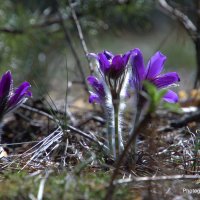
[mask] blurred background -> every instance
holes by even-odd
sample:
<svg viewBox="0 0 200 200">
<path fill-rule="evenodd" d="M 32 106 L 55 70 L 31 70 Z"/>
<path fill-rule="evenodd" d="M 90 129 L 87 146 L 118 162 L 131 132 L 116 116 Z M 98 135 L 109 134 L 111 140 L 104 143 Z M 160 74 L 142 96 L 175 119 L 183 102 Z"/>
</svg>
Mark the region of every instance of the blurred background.
<svg viewBox="0 0 200 200">
<path fill-rule="evenodd" d="M 193 88 L 197 68 L 196 59 L 196 48 L 194 40 L 185 27 L 182 21 L 168 12 L 160 4 L 167 2 L 170 7 L 179 10 L 195 23 L 198 23 L 196 15 L 198 15 L 197 8 L 198 0 L 179 0 L 167 1 L 145 0 L 76 0 L 72 1 L 62 0 L 7 0 L 5 1 L 1 0 L 0 9 L 0 70 L 1 74 L 10 68 L 14 76 L 16 85 L 25 80 L 32 82 L 33 97 L 40 97 L 44 96 L 48 93 L 53 99 L 59 99 L 65 96 L 68 79 L 68 87 L 73 86 L 79 88 L 84 82 L 82 74 L 84 71 L 85 76 L 89 75 L 89 65 L 81 45 L 76 25 L 71 13 L 72 7 L 75 12 L 82 29 L 87 47 L 89 52 L 99 52 L 105 49 L 118 53 L 122 53 L 128 50 L 138 47 L 143 51 L 146 61 L 158 50 L 168 57 L 165 67 L 165 71 L 177 71 L 181 77 L 180 89 L 188 90 Z M 79 90 L 75 89 L 71 89 L 71 95 L 80 95 Z M 69 4 L 71 1 L 71 9 Z"/>
</svg>

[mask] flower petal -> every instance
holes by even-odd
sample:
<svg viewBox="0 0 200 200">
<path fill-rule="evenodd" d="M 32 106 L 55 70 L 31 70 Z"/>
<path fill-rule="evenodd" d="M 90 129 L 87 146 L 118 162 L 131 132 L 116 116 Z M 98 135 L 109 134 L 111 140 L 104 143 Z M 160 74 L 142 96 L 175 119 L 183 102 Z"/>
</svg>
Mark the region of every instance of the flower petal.
<svg viewBox="0 0 200 200">
<path fill-rule="evenodd" d="M 177 103 L 178 101 L 178 95 L 174 92 L 172 90 L 168 90 L 164 96 L 163 99 L 168 102 L 171 103 Z"/>
<path fill-rule="evenodd" d="M 96 77 L 91 75 L 92 76 L 88 76 L 87 80 L 90 85 L 92 86 L 96 84 L 98 84 L 99 81 L 98 80 Z"/>
<path fill-rule="evenodd" d="M 130 56 L 132 52 L 133 51 L 129 51 L 125 53 L 122 57 L 124 64 L 124 66 L 126 66 L 129 60 Z"/>
<path fill-rule="evenodd" d="M 141 51 L 139 51 L 141 50 L 137 48 L 133 50 L 131 54 L 130 62 L 132 67 L 132 82 L 131 80 L 132 85 L 135 89 L 140 90 L 142 87 L 142 82 L 144 78 L 145 74 L 145 70 L 143 56 Z"/>
<path fill-rule="evenodd" d="M 159 76 L 156 78 L 152 80 L 152 83 L 156 85 L 156 87 L 160 89 L 161 88 L 167 87 L 168 86 L 172 84 L 180 81 L 180 79 L 179 75 L 175 72 L 171 72 L 167 73 L 163 75 Z"/>
<path fill-rule="evenodd" d="M 12 83 L 13 85 L 12 81 L 13 82 L 11 73 L 12 72 L 8 71 L 4 74 L 3 75 L 0 81 L 0 97 L 1 99 L 7 97 L 9 94 L 12 88 Z"/>
<path fill-rule="evenodd" d="M 115 55 L 112 60 L 112 69 L 116 71 L 117 74 L 118 72 L 119 71 L 123 70 L 124 66 L 124 63 L 122 58 L 121 55 Z"/>
<path fill-rule="evenodd" d="M 86 55 L 90 58 L 93 58 L 97 60 L 98 62 L 99 60 L 99 58 L 97 54 L 93 53 L 89 53 Z"/>
<path fill-rule="evenodd" d="M 27 97 L 32 95 L 30 91 L 27 90 L 31 87 L 29 83 L 27 82 L 23 82 L 14 92 L 14 94 L 10 99 L 8 102 L 7 109 L 10 110 L 9 107 L 12 107 L 12 109 L 17 106 L 25 102 L 27 98 Z"/>
<path fill-rule="evenodd" d="M 144 79 L 145 71 L 143 56 L 141 51 L 139 51 L 141 50 L 137 48 L 133 50 L 131 56 L 131 61 L 133 76 L 137 79 L 138 79 L 139 82 L 143 80 Z"/>
<path fill-rule="evenodd" d="M 105 54 L 104 53 L 100 53 L 98 54 L 99 60 L 100 68 L 103 73 L 105 74 L 109 73 L 110 67 L 110 63 Z"/>
<path fill-rule="evenodd" d="M 96 94 L 101 98 L 105 98 L 105 92 L 103 84 L 94 76 L 89 76 L 87 79 L 88 83 L 92 86 Z"/>
<path fill-rule="evenodd" d="M 107 59 L 109 60 L 113 58 L 114 56 L 115 55 L 111 52 L 106 50 L 103 51 L 105 52 L 103 52 Z"/>
<path fill-rule="evenodd" d="M 100 99 L 98 95 L 94 93 L 91 92 L 89 99 L 89 103 L 94 103 L 95 102 L 100 103 L 101 100 Z"/>
<path fill-rule="evenodd" d="M 161 73 L 162 70 L 164 66 L 164 62 L 166 61 L 166 56 L 164 55 L 160 52 L 156 52 L 151 58 L 149 61 L 147 65 L 146 74 L 146 79 L 150 80 L 154 78 Z"/>
<path fill-rule="evenodd" d="M 7 104 L 13 89 L 13 81 L 12 76 L 10 71 L 7 71 L 6 73 L 2 75 L 2 77 L 0 81 L 0 121 L 1 119 L 5 113 L 6 111 L 6 106 Z"/>
</svg>

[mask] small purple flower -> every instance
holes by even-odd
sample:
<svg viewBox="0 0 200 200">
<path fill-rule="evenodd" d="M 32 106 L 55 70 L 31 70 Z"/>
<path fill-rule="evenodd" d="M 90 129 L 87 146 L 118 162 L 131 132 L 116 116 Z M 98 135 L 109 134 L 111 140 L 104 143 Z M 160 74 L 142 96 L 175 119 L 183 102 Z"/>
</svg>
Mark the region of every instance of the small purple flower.
<svg viewBox="0 0 200 200">
<path fill-rule="evenodd" d="M 131 54 L 131 51 L 129 51 L 122 55 L 114 55 L 112 52 L 106 51 L 102 52 L 97 54 L 93 53 L 88 54 L 90 55 L 88 56 L 95 58 L 99 63 L 100 68 L 104 75 L 109 77 L 110 78 L 114 79 L 118 79 L 123 73 L 127 65 L 129 58 Z"/>
<path fill-rule="evenodd" d="M 147 80 L 154 84 L 158 89 L 161 89 L 166 88 L 171 85 L 180 81 L 179 75 L 175 72 L 171 72 L 161 75 L 161 72 L 164 66 L 164 64 L 166 60 L 166 56 L 159 52 L 156 52 L 150 59 L 148 63 L 146 69 L 145 67 L 142 52 L 137 48 L 132 51 L 131 62 L 133 75 L 132 84 L 136 90 L 142 90 L 143 86 L 142 81 Z M 168 102 L 172 103 L 176 103 L 178 100 L 178 95 L 174 92 L 172 90 L 168 90 L 164 96 L 163 99 Z"/>
<path fill-rule="evenodd" d="M 94 91 L 95 92 L 90 92 L 89 102 L 91 103 L 98 102 L 96 103 L 101 103 L 105 101 L 106 96 L 103 84 L 94 76 L 89 76 L 87 79 L 88 82 L 92 87 Z"/>
<path fill-rule="evenodd" d="M 32 96 L 32 93 L 29 91 L 30 85 L 28 82 L 23 82 L 17 89 L 13 89 L 13 82 L 12 75 L 10 71 L 7 71 L 6 73 L 2 75 L 0 82 L 0 119 L 2 119 L 3 115 L 11 111 L 19 106 L 27 100 L 27 98 Z"/>
</svg>

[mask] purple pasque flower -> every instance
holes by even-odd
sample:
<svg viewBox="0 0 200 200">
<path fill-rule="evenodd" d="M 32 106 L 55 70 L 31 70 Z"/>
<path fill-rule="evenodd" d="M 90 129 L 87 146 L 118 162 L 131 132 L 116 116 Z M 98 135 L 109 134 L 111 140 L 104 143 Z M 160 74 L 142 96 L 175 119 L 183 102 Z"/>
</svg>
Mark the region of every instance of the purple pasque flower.
<svg viewBox="0 0 200 200">
<path fill-rule="evenodd" d="M 90 53 L 89 56 L 94 58 L 98 61 L 100 69 L 103 74 L 103 75 L 115 80 L 119 78 L 123 73 L 124 72 L 128 62 L 129 58 L 131 54 L 131 51 L 129 51 L 122 55 L 119 54 L 115 55 L 111 52 L 105 50 L 105 51 L 102 52 L 97 54 L 94 53 Z"/>
<path fill-rule="evenodd" d="M 103 84 L 94 76 L 89 76 L 87 79 L 88 82 L 92 87 L 94 91 L 95 92 L 90 92 L 89 103 L 95 103 L 93 102 L 101 103 L 105 101 L 106 95 Z"/>
<path fill-rule="evenodd" d="M 162 89 L 166 88 L 171 85 L 180 81 L 179 75 L 175 72 L 170 72 L 163 74 L 161 74 L 162 71 L 164 67 L 164 64 L 166 60 L 166 56 L 161 53 L 162 52 L 157 52 L 152 56 L 148 62 L 146 69 L 145 67 L 142 52 L 137 48 L 132 51 L 131 61 L 132 71 L 133 73 L 132 84 L 136 90 L 142 90 L 143 86 L 142 81 L 147 80 L 154 84 L 158 89 Z M 176 103 L 178 100 L 178 95 L 174 92 L 172 90 L 168 90 L 164 96 L 163 99 L 168 102 L 171 103 Z"/>
<path fill-rule="evenodd" d="M 27 98 L 32 96 L 32 93 L 29 91 L 30 85 L 28 82 L 23 82 L 18 88 L 14 89 L 13 88 L 13 80 L 12 75 L 10 71 L 8 71 L 2 75 L 0 82 L 0 119 L 2 119 L 3 115 L 11 111 L 19 106 L 27 100 Z"/>
</svg>

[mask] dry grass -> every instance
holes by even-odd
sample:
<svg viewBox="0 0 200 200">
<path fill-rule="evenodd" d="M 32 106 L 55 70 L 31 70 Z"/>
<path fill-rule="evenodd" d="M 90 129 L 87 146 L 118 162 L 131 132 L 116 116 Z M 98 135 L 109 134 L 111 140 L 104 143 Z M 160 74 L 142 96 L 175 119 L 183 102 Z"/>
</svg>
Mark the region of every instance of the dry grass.
<svg viewBox="0 0 200 200">
<path fill-rule="evenodd" d="M 108 185 L 108 181 L 114 168 L 114 163 L 112 158 L 105 154 L 104 148 L 94 141 L 98 141 L 103 144 L 104 140 L 99 133 L 104 133 L 104 120 L 98 112 L 79 110 L 76 112 L 74 106 L 71 114 L 76 120 L 76 128 L 89 136 L 89 138 L 85 137 L 78 132 L 61 127 L 58 123 L 44 115 L 24 108 L 19 109 L 16 114 L 6 119 L 3 138 L 3 147 L 9 155 L 0 159 L 0 199 L 43 199 L 103 199 Z M 159 110 L 152 120 L 146 124 L 141 131 L 138 143 L 138 161 L 135 169 L 126 166 L 121 166 L 118 178 L 115 182 L 118 185 L 114 195 L 114 199 L 198 199 L 199 195 L 194 192 L 191 195 L 191 189 L 199 189 L 199 153 L 200 141 L 198 127 L 198 123 L 191 123 L 186 127 L 175 129 L 167 129 L 171 120 L 179 119 L 181 115 Z M 32 102 L 30 106 L 42 111 L 47 112 L 45 105 Z M 62 116 L 63 113 L 58 112 L 56 116 Z M 69 115 L 68 122 L 72 123 Z M 129 118 L 129 114 L 127 114 L 127 119 Z M 128 121 L 123 124 L 129 124 Z"/>
</svg>

